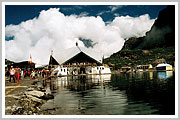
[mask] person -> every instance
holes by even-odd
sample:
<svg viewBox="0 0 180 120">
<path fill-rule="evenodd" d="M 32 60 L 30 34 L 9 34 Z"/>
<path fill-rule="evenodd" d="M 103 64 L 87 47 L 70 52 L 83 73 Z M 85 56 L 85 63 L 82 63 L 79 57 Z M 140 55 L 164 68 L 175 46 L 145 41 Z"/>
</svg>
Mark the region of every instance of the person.
<svg viewBox="0 0 180 120">
<path fill-rule="evenodd" d="M 37 74 L 38 79 L 39 78 L 41 73 L 38 69 Z"/>
<path fill-rule="evenodd" d="M 32 79 L 35 79 L 35 71 L 32 71 L 31 76 Z"/>
<path fill-rule="evenodd" d="M 22 68 L 21 73 L 21 79 L 25 78 L 24 77 L 24 73 Z"/>
<path fill-rule="evenodd" d="M 47 76 L 48 79 L 51 79 L 51 75 L 52 71 L 48 71 Z"/>
<path fill-rule="evenodd" d="M 8 79 L 10 75 L 10 73 L 8 69 L 6 69 L 5 73 L 5 77 Z"/>
<path fill-rule="evenodd" d="M 6 70 L 6 76 L 9 77 L 10 75 L 10 74 L 9 70 Z"/>
<path fill-rule="evenodd" d="M 17 66 L 15 69 L 15 76 L 18 84 L 19 81 L 20 73 L 20 71 L 18 67 Z"/>
<path fill-rule="evenodd" d="M 15 70 L 12 65 L 9 71 L 10 73 L 10 77 L 9 82 L 11 82 L 11 79 L 12 77 L 15 83 Z"/>
<path fill-rule="evenodd" d="M 45 78 L 46 77 L 46 73 L 44 68 L 42 71 L 42 77 Z"/>
</svg>

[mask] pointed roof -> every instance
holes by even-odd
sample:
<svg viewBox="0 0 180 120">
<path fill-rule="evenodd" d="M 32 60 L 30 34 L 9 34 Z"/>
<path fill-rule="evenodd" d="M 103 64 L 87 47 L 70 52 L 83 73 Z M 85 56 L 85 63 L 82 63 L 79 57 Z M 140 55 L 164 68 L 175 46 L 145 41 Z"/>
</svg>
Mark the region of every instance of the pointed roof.
<svg viewBox="0 0 180 120">
<path fill-rule="evenodd" d="M 81 55 L 82 59 L 85 59 L 85 58 L 82 57 L 86 57 L 86 59 L 87 61 L 87 57 L 89 61 L 93 62 L 102 63 L 102 59 L 103 55 L 99 52 L 95 51 L 94 50 L 83 47 L 75 46 L 77 47 L 70 48 L 63 51 L 58 52 L 54 52 L 53 57 L 59 64 L 65 64 L 71 61 L 74 61 L 75 59 L 75 57 L 79 59 Z"/>
<path fill-rule="evenodd" d="M 59 63 L 55 60 L 53 56 L 52 55 L 50 56 L 49 65 L 59 65 Z"/>
</svg>

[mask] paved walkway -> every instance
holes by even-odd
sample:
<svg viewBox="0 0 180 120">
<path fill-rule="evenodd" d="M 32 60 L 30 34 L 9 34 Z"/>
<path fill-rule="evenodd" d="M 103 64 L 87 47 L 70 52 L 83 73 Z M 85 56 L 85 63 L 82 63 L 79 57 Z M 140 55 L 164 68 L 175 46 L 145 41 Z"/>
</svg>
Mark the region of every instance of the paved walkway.
<svg viewBox="0 0 180 120">
<path fill-rule="evenodd" d="M 23 78 L 25 79 L 20 79 L 18 83 L 17 82 L 13 83 L 15 82 L 9 82 L 9 78 L 6 77 L 5 86 L 5 95 L 11 94 L 15 94 L 23 91 L 28 88 L 28 87 L 32 85 L 32 83 L 37 79 L 32 79 L 29 77 Z"/>
</svg>

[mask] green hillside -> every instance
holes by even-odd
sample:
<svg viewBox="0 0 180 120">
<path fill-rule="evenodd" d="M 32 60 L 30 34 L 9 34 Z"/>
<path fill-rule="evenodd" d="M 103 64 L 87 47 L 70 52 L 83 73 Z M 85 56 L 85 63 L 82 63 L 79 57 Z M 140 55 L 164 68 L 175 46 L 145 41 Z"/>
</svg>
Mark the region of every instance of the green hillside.
<svg viewBox="0 0 180 120">
<path fill-rule="evenodd" d="M 142 50 L 138 49 L 134 50 L 122 50 L 116 53 L 115 53 L 108 58 L 104 60 L 104 63 L 109 64 L 109 65 L 114 64 L 113 69 L 117 70 L 118 69 L 123 66 L 129 66 L 140 65 L 153 64 L 151 65 L 155 66 L 159 63 L 164 62 L 171 63 L 169 64 L 174 65 L 175 57 L 175 48 L 173 47 L 170 47 L 166 48 L 156 48 L 149 50 Z"/>
</svg>

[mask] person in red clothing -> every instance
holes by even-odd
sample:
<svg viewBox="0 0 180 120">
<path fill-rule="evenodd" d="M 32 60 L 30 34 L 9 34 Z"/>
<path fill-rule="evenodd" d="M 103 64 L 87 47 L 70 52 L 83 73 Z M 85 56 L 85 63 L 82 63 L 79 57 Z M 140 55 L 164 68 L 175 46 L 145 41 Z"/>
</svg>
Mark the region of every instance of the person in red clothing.
<svg viewBox="0 0 180 120">
<path fill-rule="evenodd" d="M 15 68 L 15 72 L 16 70 L 15 75 L 15 76 L 18 84 L 19 80 L 20 74 L 20 69 L 19 68 Z"/>
</svg>

